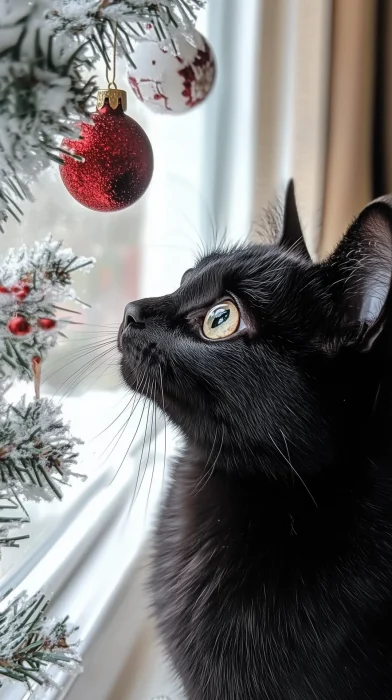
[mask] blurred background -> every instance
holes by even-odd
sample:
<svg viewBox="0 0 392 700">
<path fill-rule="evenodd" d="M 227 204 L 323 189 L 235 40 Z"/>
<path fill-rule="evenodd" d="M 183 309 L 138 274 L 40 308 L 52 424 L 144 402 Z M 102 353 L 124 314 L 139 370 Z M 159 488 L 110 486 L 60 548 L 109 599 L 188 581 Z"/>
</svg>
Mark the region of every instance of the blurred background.
<svg viewBox="0 0 392 700">
<path fill-rule="evenodd" d="M 44 393 L 61 402 L 76 434 L 86 441 L 80 470 L 92 476 L 109 470 L 111 477 L 129 448 L 126 435 L 107 460 L 101 463 L 91 437 L 122 410 L 124 393 L 116 366 L 116 352 L 104 345 L 113 338 L 127 302 L 138 297 L 158 295 L 173 291 L 197 254 L 225 233 L 228 240 L 240 242 L 260 229 L 267 208 L 282 199 L 288 179 L 294 177 L 299 211 L 309 249 L 314 260 L 324 257 L 333 249 L 352 219 L 369 200 L 392 190 L 392 0 L 209 0 L 196 25 L 212 45 L 217 60 L 217 80 L 213 91 L 203 105 L 182 116 L 159 116 L 149 111 L 128 91 L 128 114 L 136 119 L 148 134 L 154 151 L 155 169 L 152 183 L 144 197 L 133 206 L 119 213 L 104 214 L 83 208 L 65 190 L 56 167 L 45 173 L 34 189 L 36 203 L 25 206 L 25 215 L 20 225 L 11 221 L 0 241 L 0 254 L 23 242 L 29 245 L 49 232 L 73 248 L 77 254 L 97 257 L 93 273 L 75 279 L 78 295 L 93 308 L 81 310 L 80 325 L 51 353 L 44 367 Z M 153 691 L 169 689 L 171 700 L 179 697 L 160 673 L 149 631 L 138 645 L 140 658 L 124 656 L 122 670 L 105 684 L 99 673 L 101 653 L 93 641 L 84 676 L 78 681 L 70 698 L 151 700 Z M 1 564 L 3 576 L 22 578 L 21 556 L 25 566 L 50 548 L 49 544 L 82 507 L 88 487 L 81 483 L 59 504 L 41 504 L 30 510 L 34 522 L 27 527 L 31 537 L 19 551 L 6 551 Z M 123 469 L 136 470 L 141 446 L 137 443 Z M 128 89 L 126 64 L 119 62 L 118 87 Z M 100 440 L 104 448 L 116 437 L 116 426 Z M 110 479 L 105 482 L 107 503 L 111 498 Z M 96 689 L 92 695 L 91 668 L 96 676 Z M 145 529 L 142 515 L 137 532 Z M 103 65 L 99 73 L 105 86 Z"/>
</svg>

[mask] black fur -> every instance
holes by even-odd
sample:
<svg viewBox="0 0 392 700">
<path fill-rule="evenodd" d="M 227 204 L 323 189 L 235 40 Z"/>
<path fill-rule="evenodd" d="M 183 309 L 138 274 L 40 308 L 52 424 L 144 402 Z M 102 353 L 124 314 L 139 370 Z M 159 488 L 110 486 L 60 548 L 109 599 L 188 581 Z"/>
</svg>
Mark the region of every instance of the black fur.
<svg viewBox="0 0 392 700">
<path fill-rule="evenodd" d="M 252 245 L 212 253 L 201 259 L 173 294 L 131 304 L 119 335 L 123 376 L 129 385 L 153 398 L 185 437 L 185 448 L 173 467 L 172 482 L 160 514 L 155 536 L 155 556 L 152 586 L 155 611 L 163 641 L 189 700 L 392 700 L 392 316 L 390 286 L 392 267 L 392 202 L 387 197 L 368 206 L 356 220 L 331 258 L 323 264 L 313 264 L 298 236 L 296 207 L 286 214 L 283 239 L 272 245 Z M 209 341 L 201 335 L 202 317 L 216 301 L 229 296 L 239 304 L 246 327 L 227 340 Z"/>
</svg>

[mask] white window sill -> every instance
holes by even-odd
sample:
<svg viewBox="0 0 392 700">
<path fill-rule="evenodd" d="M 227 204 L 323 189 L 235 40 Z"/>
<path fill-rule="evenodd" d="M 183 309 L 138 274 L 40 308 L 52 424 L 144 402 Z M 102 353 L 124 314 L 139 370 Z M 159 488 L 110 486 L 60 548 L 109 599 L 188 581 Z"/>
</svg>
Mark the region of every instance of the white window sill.
<svg viewBox="0 0 392 700">
<path fill-rule="evenodd" d="M 80 627 L 80 653 L 83 657 L 93 640 L 105 633 L 103 622 L 124 587 L 131 588 L 136 575 L 138 559 L 146 548 L 142 547 L 151 528 L 161 491 L 164 477 L 164 434 L 162 430 L 158 435 L 155 467 L 152 475 L 152 448 L 149 462 L 136 499 L 131 507 L 144 431 L 140 430 L 138 441 L 115 478 L 113 468 L 102 471 L 85 482 L 79 496 L 39 547 L 30 552 L 14 570 L 10 570 L 1 580 L 2 592 L 12 587 L 16 593 L 25 589 L 29 594 L 41 589 L 52 599 L 48 615 L 58 618 L 69 615 L 73 623 Z M 36 689 L 34 699 L 61 700 L 75 681 L 65 670 L 52 667 L 51 674 L 59 689 Z M 21 684 L 7 684 L 0 691 L 0 699 L 21 700 L 29 697 Z M 129 620 L 123 652 L 128 652 L 140 631 L 142 619 Z M 98 687 L 82 700 L 105 698 L 101 679 Z M 113 662 L 109 669 L 103 661 L 105 668 L 104 677 L 107 683 L 114 669 Z M 169 429 L 167 440 L 168 453 L 174 437 Z M 108 637 L 108 654 L 113 641 Z M 83 405 L 83 398 L 71 400 Z M 88 471 L 92 474 L 94 465 Z M 83 472 L 83 461 L 80 466 Z"/>
</svg>

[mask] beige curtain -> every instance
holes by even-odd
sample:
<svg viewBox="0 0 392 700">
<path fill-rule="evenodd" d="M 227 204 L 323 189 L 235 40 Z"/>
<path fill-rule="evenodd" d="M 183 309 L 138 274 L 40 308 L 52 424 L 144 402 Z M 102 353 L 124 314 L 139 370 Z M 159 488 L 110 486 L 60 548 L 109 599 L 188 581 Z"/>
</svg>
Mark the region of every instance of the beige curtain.
<svg viewBox="0 0 392 700">
<path fill-rule="evenodd" d="M 392 188 L 392 135 L 392 0 L 263 0 L 259 89 L 259 110 L 254 203 L 254 220 L 258 219 L 267 205 L 283 194 L 288 177 L 294 177 L 300 214 L 311 254 L 316 258 L 325 256 L 334 248 L 353 218 L 368 201 Z"/>
<path fill-rule="evenodd" d="M 385 15 L 383 18 L 383 40 L 385 48 L 385 63 L 384 78 L 382 86 L 385 97 L 385 101 L 383 113 L 384 115 L 384 137 L 385 159 L 385 168 L 386 190 L 392 192 L 392 0 L 385 0 Z"/>
<path fill-rule="evenodd" d="M 329 127 L 327 135 L 327 151 L 322 232 L 319 245 L 319 253 L 322 257 L 329 252 L 336 244 L 354 216 L 372 197 L 372 168 L 373 122 L 375 71 L 375 39 L 377 4 L 376 0 L 335 0 L 333 11 L 329 118 Z"/>
</svg>

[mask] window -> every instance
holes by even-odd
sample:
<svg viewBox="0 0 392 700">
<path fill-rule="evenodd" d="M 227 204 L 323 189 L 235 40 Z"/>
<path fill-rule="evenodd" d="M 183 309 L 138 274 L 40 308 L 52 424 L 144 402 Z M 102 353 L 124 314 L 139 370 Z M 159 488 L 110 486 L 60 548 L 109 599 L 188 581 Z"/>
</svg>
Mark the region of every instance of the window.
<svg viewBox="0 0 392 700">
<path fill-rule="evenodd" d="M 0 238 L 0 255 L 12 245 L 31 244 L 49 233 L 73 248 L 76 254 L 96 257 L 96 266 L 89 275 L 75 274 L 76 294 L 92 308 L 75 307 L 82 315 L 74 318 L 83 325 L 70 327 L 64 340 L 49 355 L 44 364 L 42 394 L 60 402 L 74 434 L 85 440 L 77 470 L 89 477 L 85 481 L 74 479 L 72 487 L 63 486 L 64 500 L 27 504 L 32 521 L 23 528 L 30 537 L 17 549 L 4 549 L 0 563 L 2 590 L 19 586 L 33 591 L 41 587 L 54 592 L 67 580 L 71 591 L 55 601 L 53 614 L 69 613 L 82 629 L 83 644 L 90 643 L 103 608 L 127 575 L 138 552 L 158 500 L 163 479 L 165 442 L 162 419 L 159 423 L 154 481 L 152 477 L 153 450 L 139 496 L 130 510 L 143 445 L 146 411 L 129 454 L 127 449 L 140 421 L 142 402 L 135 411 L 124 432 L 120 433 L 129 413 L 128 398 L 116 369 L 116 351 L 107 343 L 114 338 L 126 303 L 138 297 L 160 295 L 174 290 L 200 248 L 210 244 L 217 229 L 220 235 L 226 228 L 229 240 L 244 238 L 251 226 L 255 97 L 258 0 L 247 3 L 246 13 L 240 0 L 232 0 L 230 14 L 225 0 L 213 0 L 199 17 L 198 28 L 209 38 L 217 56 L 218 76 L 216 87 L 204 106 L 182 117 L 164 117 L 150 113 L 128 92 L 128 114 L 137 120 L 148 133 L 154 151 L 155 171 L 146 195 L 132 207 L 113 215 L 89 211 L 74 201 L 64 188 L 56 166 L 42 176 L 34 191 L 36 203 L 24 205 L 24 216 L 21 225 L 10 220 L 5 235 Z M 126 68 L 122 63 L 117 75 L 119 87 L 126 87 Z M 33 395 L 32 386 L 15 386 L 14 393 Z M 143 471 L 151 433 L 148 427 L 141 467 Z M 173 447 L 173 437 L 169 430 L 166 440 L 168 460 Z M 102 85 L 106 84 L 101 66 Z M 89 584 L 81 585 L 86 575 Z M 244 31 L 250 41 L 244 42 Z"/>
</svg>

